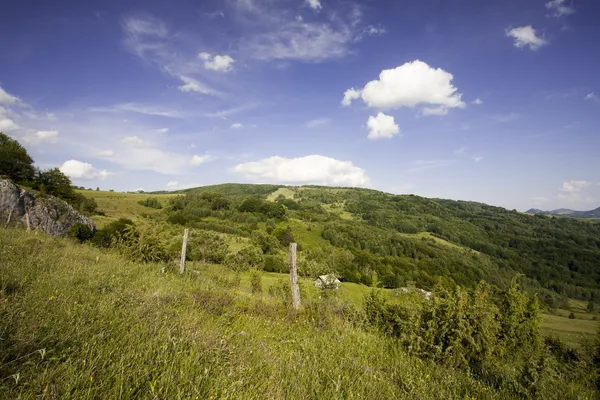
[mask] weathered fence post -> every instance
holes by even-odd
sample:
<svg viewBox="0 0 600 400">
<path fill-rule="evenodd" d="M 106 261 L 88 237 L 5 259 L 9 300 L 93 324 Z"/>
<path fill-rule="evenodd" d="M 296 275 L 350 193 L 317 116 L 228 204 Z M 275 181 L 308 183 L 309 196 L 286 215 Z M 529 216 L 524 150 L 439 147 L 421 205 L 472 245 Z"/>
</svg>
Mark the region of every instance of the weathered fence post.
<svg viewBox="0 0 600 400">
<path fill-rule="evenodd" d="M 179 274 L 183 274 L 185 270 L 185 266 L 186 250 L 188 238 L 188 228 L 184 228 L 184 234 L 182 247 L 181 258 L 180 269 Z"/>
<path fill-rule="evenodd" d="M 300 293 L 297 271 L 296 262 L 296 255 L 297 243 L 290 243 L 290 278 L 291 282 L 292 302 L 294 309 L 298 310 L 301 304 Z"/>
<path fill-rule="evenodd" d="M 27 211 L 25 214 L 26 223 L 27 227 L 27 231 L 31 231 L 30 222 L 29 214 Z"/>
</svg>

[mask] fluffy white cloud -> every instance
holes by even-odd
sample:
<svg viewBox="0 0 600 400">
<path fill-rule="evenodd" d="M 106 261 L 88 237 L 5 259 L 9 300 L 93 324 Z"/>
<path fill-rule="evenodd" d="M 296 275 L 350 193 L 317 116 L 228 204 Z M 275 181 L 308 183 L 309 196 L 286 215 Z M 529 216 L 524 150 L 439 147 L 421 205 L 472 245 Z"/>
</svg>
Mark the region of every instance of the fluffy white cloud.
<svg viewBox="0 0 600 400">
<path fill-rule="evenodd" d="M 353 88 L 352 88 L 345 91 L 344 94 L 341 104 L 344 106 L 350 106 L 352 101 L 352 100 L 359 99 L 361 95 L 360 91 Z"/>
<path fill-rule="evenodd" d="M 186 76 L 180 76 L 179 78 L 186 84 L 179 86 L 178 85 L 178 89 L 183 92 L 195 92 L 203 94 L 216 95 L 220 94 L 219 92 L 211 88 L 197 80 Z"/>
<path fill-rule="evenodd" d="M 20 101 L 17 97 L 7 92 L 0 86 L 0 104 L 11 105 L 15 105 L 19 103 Z"/>
<path fill-rule="evenodd" d="M 532 50 L 536 50 L 540 47 L 544 45 L 548 44 L 548 41 L 542 37 L 537 35 L 535 30 L 530 24 L 529 26 L 525 26 L 509 29 L 506 30 L 506 36 L 514 38 L 514 46 L 518 48 L 523 48 L 527 46 Z"/>
<path fill-rule="evenodd" d="M 573 14 L 576 10 L 571 6 L 565 4 L 566 0 L 551 0 L 545 4 L 546 8 L 552 12 L 552 16 L 556 17 L 560 17 L 566 15 Z"/>
<path fill-rule="evenodd" d="M 563 192 L 573 193 L 582 191 L 584 189 L 589 187 L 593 184 L 592 183 L 584 180 L 570 180 L 572 181 L 568 181 L 564 182 L 560 190 Z"/>
<path fill-rule="evenodd" d="M 315 9 L 313 10 L 318 10 L 322 8 L 322 6 L 320 2 L 320 0 L 306 0 L 306 2 L 310 8 Z"/>
<path fill-rule="evenodd" d="M 239 129 L 243 127 L 244 126 L 240 123 L 235 123 L 230 126 L 231 129 Z"/>
<path fill-rule="evenodd" d="M 232 64 L 236 61 L 228 55 L 216 55 L 213 57 L 210 53 L 202 52 L 198 54 L 199 58 L 204 61 L 204 68 L 216 71 L 225 72 L 231 70 Z"/>
<path fill-rule="evenodd" d="M 200 165 L 209 161 L 213 159 L 214 158 L 210 155 L 208 154 L 202 155 L 204 156 L 195 155 L 191 158 L 190 163 L 191 165 L 196 166 Z"/>
<path fill-rule="evenodd" d="M 23 138 L 24 142 L 30 144 L 35 145 L 43 143 L 52 143 L 56 142 L 57 138 L 58 138 L 59 132 L 55 130 L 50 131 L 39 131 L 25 135 Z"/>
<path fill-rule="evenodd" d="M 342 161 L 332 158 L 319 155 L 311 155 L 297 158 L 286 158 L 278 156 L 269 157 L 255 162 L 242 163 L 234 167 L 235 172 L 244 174 L 256 181 L 263 182 L 296 183 L 306 183 L 341 186 L 363 186 L 369 183 L 369 179 L 365 171 L 348 161 Z"/>
<path fill-rule="evenodd" d="M 369 81 L 362 90 L 350 89 L 345 92 L 342 104 L 349 105 L 352 100 L 360 97 L 370 107 L 382 109 L 393 109 L 403 107 L 414 107 L 421 104 L 437 105 L 446 108 L 465 108 L 465 103 L 461 100 L 462 94 L 457 93 L 457 88 L 452 85 L 453 75 L 440 68 L 435 69 L 418 59 L 404 64 L 394 69 L 383 70 L 379 75 L 379 80 Z"/>
<path fill-rule="evenodd" d="M 480 99 L 479 98 L 475 99 L 475 100 L 471 102 L 471 104 L 478 105 L 484 104 L 482 103 L 484 102 Z"/>
<path fill-rule="evenodd" d="M 111 174 L 105 170 L 98 170 L 94 168 L 91 164 L 76 160 L 72 160 L 65 161 L 59 168 L 59 170 L 71 178 L 78 179 L 98 179 L 103 180 Z"/>
<path fill-rule="evenodd" d="M 400 133 L 400 128 L 395 122 L 393 116 L 389 116 L 379 112 L 376 117 L 370 116 L 367 122 L 367 126 L 369 129 L 368 139 L 372 139 L 387 138 L 391 138 L 396 135 Z"/>
</svg>

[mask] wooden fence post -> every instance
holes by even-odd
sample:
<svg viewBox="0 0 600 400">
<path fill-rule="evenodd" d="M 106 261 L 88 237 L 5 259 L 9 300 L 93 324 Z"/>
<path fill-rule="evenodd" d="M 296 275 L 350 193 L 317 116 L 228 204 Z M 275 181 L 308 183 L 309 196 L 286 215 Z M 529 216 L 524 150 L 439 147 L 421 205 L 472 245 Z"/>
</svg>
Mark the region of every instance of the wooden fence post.
<svg viewBox="0 0 600 400">
<path fill-rule="evenodd" d="M 184 234 L 182 247 L 181 258 L 180 269 L 179 274 L 183 274 L 185 270 L 185 264 L 186 252 L 188 237 L 188 228 L 184 228 Z"/>
<path fill-rule="evenodd" d="M 27 211 L 25 214 L 26 223 L 27 227 L 27 231 L 31 231 L 30 222 L 29 214 Z"/>
<path fill-rule="evenodd" d="M 294 309 L 299 310 L 301 305 L 300 292 L 297 272 L 296 261 L 296 255 L 297 243 L 290 243 L 290 278 L 291 282 L 292 302 Z"/>
</svg>

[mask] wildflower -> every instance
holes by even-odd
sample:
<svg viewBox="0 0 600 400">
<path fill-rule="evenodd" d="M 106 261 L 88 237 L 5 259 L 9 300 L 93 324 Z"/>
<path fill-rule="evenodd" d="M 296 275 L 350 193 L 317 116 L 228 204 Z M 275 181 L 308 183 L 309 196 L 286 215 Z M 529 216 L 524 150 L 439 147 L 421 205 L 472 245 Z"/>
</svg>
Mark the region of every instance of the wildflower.
<svg viewBox="0 0 600 400">
<path fill-rule="evenodd" d="M 90 382 L 94 381 L 93 380 L 93 376 L 91 374 L 90 376 Z"/>
</svg>

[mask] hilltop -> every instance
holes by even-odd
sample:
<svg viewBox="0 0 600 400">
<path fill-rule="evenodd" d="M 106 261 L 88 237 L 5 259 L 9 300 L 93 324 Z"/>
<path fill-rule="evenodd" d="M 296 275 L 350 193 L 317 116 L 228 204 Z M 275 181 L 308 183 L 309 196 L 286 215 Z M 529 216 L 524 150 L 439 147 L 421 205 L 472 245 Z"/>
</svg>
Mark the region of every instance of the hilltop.
<svg viewBox="0 0 600 400">
<path fill-rule="evenodd" d="M 542 210 L 533 208 L 528 210 L 527 213 L 534 214 L 551 215 L 564 217 L 586 219 L 600 219 L 600 207 L 596 208 L 597 209 L 586 211 L 577 211 L 563 208 L 547 211 Z"/>
<path fill-rule="evenodd" d="M 162 211 L 153 210 L 154 219 L 195 228 L 213 231 L 256 247 L 266 255 L 277 256 L 290 237 L 301 243 L 306 258 L 320 273 L 337 272 L 343 280 L 370 285 L 375 278 L 386 288 L 400 287 L 407 281 L 416 281 L 419 287 L 432 288 L 437 278 L 447 278 L 458 284 L 473 287 L 481 278 L 500 287 L 506 287 L 512 276 L 520 272 L 527 277 L 527 286 L 550 304 L 560 295 L 585 300 L 600 301 L 600 272 L 597 264 L 600 259 L 600 224 L 590 224 L 567 218 L 555 219 L 540 215 L 534 216 L 476 202 L 433 199 L 412 195 L 395 195 L 368 189 L 310 186 L 224 184 L 191 189 L 171 195 L 175 197 L 165 202 Z M 337 265 L 326 256 L 336 251 L 350 261 L 343 266 Z M 275 241 L 274 249 L 269 249 L 268 241 Z"/>
</svg>

